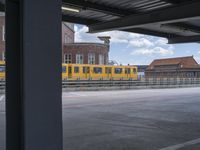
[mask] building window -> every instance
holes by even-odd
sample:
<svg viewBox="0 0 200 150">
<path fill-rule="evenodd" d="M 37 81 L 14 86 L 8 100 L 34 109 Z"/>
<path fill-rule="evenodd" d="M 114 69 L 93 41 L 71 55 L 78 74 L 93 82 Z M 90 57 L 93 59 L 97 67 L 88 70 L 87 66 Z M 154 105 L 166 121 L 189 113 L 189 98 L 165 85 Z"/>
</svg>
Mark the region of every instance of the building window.
<svg viewBox="0 0 200 150">
<path fill-rule="evenodd" d="M 83 64 L 83 55 L 81 54 L 76 54 L 76 64 Z"/>
<path fill-rule="evenodd" d="M 68 64 L 72 63 L 72 55 L 70 54 L 65 54 L 64 57 L 64 63 Z"/>
<path fill-rule="evenodd" d="M 65 44 L 70 43 L 71 43 L 70 37 L 69 37 L 67 33 L 65 33 L 64 38 L 64 42 Z"/>
<path fill-rule="evenodd" d="M 67 34 L 64 34 L 64 42 L 66 45 L 67 41 Z"/>
<path fill-rule="evenodd" d="M 95 64 L 95 54 L 93 53 L 89 53 L 88 56 L 88 64 Z"/>
<path fill-rule="evenodd" d="M 99 65 L 103 65 L 104 63 L 104 55 L 103 54 L 99 54 Z"/>
<path fill-rule="evenodd" d="M 108 64 L 109 62 L 107 54 L 105 58 L 107 58 L 105 60 L 107 61 L 104 63 Z"/>
<path fill-rule="evenodd" d="M 5 26 L 3 24 L 2 29 L 2 41 L 5 41 Z"/>
</svg>

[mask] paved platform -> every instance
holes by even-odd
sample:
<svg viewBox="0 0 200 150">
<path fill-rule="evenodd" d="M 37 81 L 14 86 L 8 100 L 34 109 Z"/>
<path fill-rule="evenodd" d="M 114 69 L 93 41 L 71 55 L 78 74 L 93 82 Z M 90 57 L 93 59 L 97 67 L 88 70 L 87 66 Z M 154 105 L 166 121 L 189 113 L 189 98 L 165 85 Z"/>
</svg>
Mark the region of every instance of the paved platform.
<svg viewBox="0 0 200 150">
<path fill-rule="evenodd" d="M 177 150 L 175 149 L 184 150 L 200 150 L 200 88 L 185 88 L 181 89 L 163 89 L 141 90 L 114 91 L 82 92 L 63 92 L 63 109 L 64 141 L 64 150 Z M 0 149 L 4 150 L 3 142 L 4 130 L 4 113 L 0 111 Z M 0 104 L 2 105 L 3 100 Z"/>
</svg>

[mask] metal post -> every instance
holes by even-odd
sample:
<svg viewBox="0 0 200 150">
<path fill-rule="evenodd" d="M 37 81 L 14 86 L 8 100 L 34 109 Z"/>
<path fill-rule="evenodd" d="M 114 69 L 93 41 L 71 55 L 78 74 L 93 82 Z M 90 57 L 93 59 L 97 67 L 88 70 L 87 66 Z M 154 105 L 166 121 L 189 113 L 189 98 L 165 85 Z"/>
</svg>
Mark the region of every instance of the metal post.
<svg viewBox="0 0 200 150">
<path fill-rule="evenodd" d="M 61 63 L 62 59 L 61 42 L 61 0 L 14 0 L 6 0 L 6 79 L 6 146 L 7 150 L 62 150 L 62 113 L 61 94 L 62 90 L 61 81 Z"/>
</svg>

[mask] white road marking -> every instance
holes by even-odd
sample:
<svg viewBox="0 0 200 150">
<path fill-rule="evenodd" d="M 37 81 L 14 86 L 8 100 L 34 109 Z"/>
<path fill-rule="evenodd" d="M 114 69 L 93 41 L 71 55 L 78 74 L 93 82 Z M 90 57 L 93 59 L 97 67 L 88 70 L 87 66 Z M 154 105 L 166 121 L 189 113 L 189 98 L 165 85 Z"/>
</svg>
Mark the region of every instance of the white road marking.
<svg viewBox="0 0 200 150">
<path fill-rule="evenodd" d="M 96 93 L 98 92 L 92 93 L 88 93 L 84 92 L 86 93 L 82 92 L 71 92 L 67 93 L 63 93 L 62 96 L 63 98 L 74 97 L 88 97 L 101 96 L 106 94 L 104 93 Z M 111 95 L 110 93 L 109 95 Z"/>
<path fill-rule="evenodd" d="M 160 149 L 161 150 L 177 150 L 184 147 L 197 144 L 200 143 L 200 138 L 193 140 L 185 142 L 186 143 L 183 143 L 175 145 Z"/>
<path fill-rule="evenodd" d="M 78 93 L 72 92 L 74 93 L 71 92 L 69 93 L 64 93 L 62 97 L 64 98 L 67 97 L 80 97 L 87 96 L 87 95 L 80 93 L 76 92 Z"/>
<path fill-rule="evenodd" d="M 0 98 L 0 101 L 2 101 L 5 97 L 3 94 Z"/>
</svg>

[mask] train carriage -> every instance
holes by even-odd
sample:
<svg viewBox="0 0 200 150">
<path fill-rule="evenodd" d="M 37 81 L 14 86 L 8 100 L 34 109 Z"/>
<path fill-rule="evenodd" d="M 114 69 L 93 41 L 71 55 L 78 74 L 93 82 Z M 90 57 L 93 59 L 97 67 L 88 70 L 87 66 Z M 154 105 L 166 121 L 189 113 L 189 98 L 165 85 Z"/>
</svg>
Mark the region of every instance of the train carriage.
<svg viewBox="0 0 200 150">
<path fill-rule="evenodd" d="M 99 65 L 81 64 L 62 64 L 62 79 L 65 80 L 137 80 L 137 67 L 133 66 L 119 66 L 103 65 Z M 4 80 L 5 78 L 5 63 L 4 61 L 0 61 L 0 80 Z"/>
<path fill-rule="evenodd" d="M 136 80 L 137 78 L 137 67 L 131 66 L 113 66 L 112 75 L 112 79 L 115 80 Z"/>
<path fill-rule="evenodd" d="M 69 64 L 68 67 L 69 68 L 68 71 L 69 69 L 68 74 L 68 79 L 71 80 L 89 80 L 90 78 L 91 73 L 90 70 L 90 65 L 84 64 L 86 65 L 80 64 Z"/>
<path fill-rule="evenodd" d="M 105 66 L 103 65 L 91 65 L 90 69 L 91 71 L 91 79 L 94 80 L 102 80 L 106 79 L 105 72 Z"/>
<path fill-rule="evenodd" d="M 0 80 L 4 80 L 5 78 L 5 62 L 4 61 L 0 61 Z"/>
<path fill-rule="evenodd" d="M 62 80 L 66 80 L 70 77 L 68 75 L 69 69 L 68 65 L 69 66 L 70 65 L 66 64 L 62 64 Z"/>
</svg>

